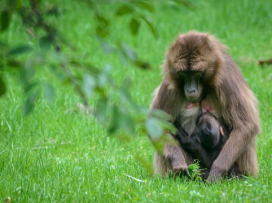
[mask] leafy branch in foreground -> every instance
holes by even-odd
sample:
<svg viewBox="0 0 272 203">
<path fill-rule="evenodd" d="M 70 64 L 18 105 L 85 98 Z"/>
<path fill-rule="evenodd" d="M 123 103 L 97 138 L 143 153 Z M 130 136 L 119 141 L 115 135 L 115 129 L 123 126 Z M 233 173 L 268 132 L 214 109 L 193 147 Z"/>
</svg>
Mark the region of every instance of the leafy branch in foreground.
<svg viewBox="0 0 272 203">
<path fill-rule="evenodd" d="M 27 1 L 15 0 L 7 0 L 0 3 L 1 8 L 0 13 L 0 31 L 4 32 L 9 29 L 11 23 L 15 16 L 20 19 L 21 25 L 29 36 L 29 41 L 22 45 L 11 47 L 8 43 L 0 41 L 0 60 L 1 64 L 0 89 L 0 96 L 4 95 L 7 89 L 3 74 L 10 68 L 15 68 L 19 73 L 19 81 L 23 88 L 26 97 L 23 107 L 23 111 L 24 115 L 28 115 L 35 107 L 35 103 L 42 93 L 49 103 L 54 100 L 54 88 L 50 82 L 46 81 L 42 81 L 35 77 L 36 72 L 46 68 L 59 77 L 63 81 L 71 85 L 82 101 L 85 107 L 90 108 L 88 99 L 94 95 L 98 96 L 97 104 L 91 111 L 92 115 L 102 124 L 109 134 L 113 134 L 121 129 L 126 133 L 119 133 L 119 137 L 124 140 L 129 140 L 130 136 L 135 134 L 137 124 L 144 126 L 143 132 L 148 133 L 154 146 L 161 152 L 165 138 L 162 136 L 169 131 L 175 131 L 174 127 L 168 123 L 169 118 L 167 114 L 161 111 L 157 110 L 150 112 L 147 108 L 137 105 L 132 99 L 129 93 L 129 88 L 131 82 L 129 78 L 125 78 L 120 86 L 118 85 L 111 76 L 112 65 L 108 64 L 103 68 L 95 67 L 94 65 L 84 62 L 84 59 L 74 59 L 63 51 L 65 48 L 73 51 L 74 48 L 72 42 L 68 42 L 55 25 L 48 20 L 48 16 L 56 19 L 62 12 L 57 5 L 46 4 L 39 0 L 31 0 Z M 89 0 L 74 3 L 83 3 L 87 5 L 92 13 L 95 20 L 95 36 L 105 54 L 113 53 L 117 53 L 124 63 L 131 63 L 144 70 L 152 68 L 149 63 L 140 59 L 135 51 L 133 50 L 123 42 L 112 42 L 110 46 L 107 38 L 110 34 L 109 28 L 112 23 L 110 19 L 100 11 L 95 1 Z M 132 35 L 137 35 L 143 23 L 148 27 L 153 35 L 157 38 L 158 34 L 153 23 L 147 14 L 155 12 L 155 7 L 151 1 L 133 1 L 129 3 L 122 3 L 115 12 L 115 16 L 121 17 L 130 16 L 128 27 Z M 172 1 L 178 3 L 187 1 Z"/>
</svg>

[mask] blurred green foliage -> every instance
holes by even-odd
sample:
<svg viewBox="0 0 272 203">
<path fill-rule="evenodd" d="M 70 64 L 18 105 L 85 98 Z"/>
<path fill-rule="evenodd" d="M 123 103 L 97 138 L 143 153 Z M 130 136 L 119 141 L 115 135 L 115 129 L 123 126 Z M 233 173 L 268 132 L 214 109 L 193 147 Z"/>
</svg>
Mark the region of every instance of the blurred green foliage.
<svg viewBox="0 0 272 203">
<path fill-rule="evenodd" d="M 135 104 L 148 107 L 152 98 L 151 94 L 160 83 L 162 78 L 160 66 L 167 48 L 178 34 L 193 30 L 215 34 L 218 39 L 229 47 L 228 51 L 238 65 L 251 88 L 260 102 L 259 106 L 263 132 L 257 137 L 257 149 L 260 172 L 258 178 L 250 178 L 242 180 L 224 180 L 221 184 L 207 185 L 199 181 L 190 181 L 185 177 L 175 179 L 150 177 L 148 171 L 144 166 L 150 166 L 155 151 L 145 133 L 145 116 L 139 116 L 140 123 L 136 123 L 136 136 L 130 136 L 122 130 L 112 136 L 107 136 L 107 129 L 98 123 L 94 116 L 86 117 L 86 113 L 96 109 L 100 96 L 93 91 L 88 99 L 91 108 L 78 109 L 77 103 L 82 102 L 73 89 L 71 83 L 57 62 L 50 66 L 49 62 L 55 60 L 54 55 L 46 56 L 47 64 L 34 66 L 34 75 L 30 75 L 32 81 L 38 83 L 34 88 L 39 89 L 40 93 L 35 102 L 34 110 L 27 117 L 23 117 L 21 108 L 27 96 L 24 92 L 25 88 L 19 80 L 19 67 L 11 63 L 1 74 L 2 78 L 6 85 L 6 93 L 1 97 L 0 138 L 0 198 L 3 202 L 9 196 L 12 202 L 269 202 L 271 198 L 272 163 L 271 159 L 272 137 L 272 109 L 271 105 L 272 93 L 271 66 L 260 67 L 255 60 L 271 58 L 272 52 L 272 25 L 271 0 L 244 0 L 238 1 L 198 0 L 194 1 L 195 9 L 189 9 L 164 0 L 154 0 L 155 13 L 144 12 L 153 23 L 159 36 L 155 38 L 146 23 L 142 21 L 136 36 L 130 34 L 129 24 L 131 15 L 115 16 L 116 11 L 122 4 L 97 3 L 98 10 L 112 22 L 109 27 L 109 35 L 104 39 L 114 50 L 118 50 L 117 42 L 121 42 L 136 51 L 139 59 L 149 62 L 152 67 L 152 71 L 136 68 L 130 60 L 126 63 L 116 51 L 102 47 L 100 40 L 95 36 L 96 21 L 92 12 L 84 2 L 56 0 L 40 2 L 45 7 L 57 6 L 60 14 L 45 17 L 46 21 L 58 28 L 68 45 L 61 46 L 62 55 L 71 61 L 69 68 L 77 80 L 84 82 L 84 70 L 87 65 L 96 67 L 99 71 L 111 64 L 110 76 L 119 87 L 129 85 L 129 92 Z M 40 48 L 39 39 L 45 32 L 37 32 L 34 39 L 29 30 L 21 23 L 21 19 L 17 14 L 13 14 L 8 29 L 0 34 L 0 40 L 13 48 L 26 44 L 36 50 Z M 43 92 L 45 83 L 52 85 L 54 90 L 54 103 L 48 103 Z M 118 104 L 119 98 L 113 94 L 114 89 L 108 86 L 106 93 L 110 92 L 112 96 L 109 101 Z M 14 57 L 18 61 L 25 61 L 33 51 Z M 121 144 L 117 137 L 130 143 Z M 131 176 L 143 181 L 139 182 L 123 174 Z M 110 0 L 97 0 L 95 2 L 110 2 Z M 109 50 L 107 54 L 102 50 Z M 53 51 L 52 46 L 48 52 Z"/>
<path fill-rule="evenodd" d="M 168 131 L 175 131 L 175 128 L 168 122 L 169 116 L 165 113 L 158 110 L 150 113 L 149 110 L 137 104 L 132 100 L 129 89 L 131 81 L 129 77 L 125 78 L 119 86 L 111 76 L 112 65 L 109 64 L 104 67 L 96 67 L 93 63 L 85 62 L 83 58 L 73 58 L 72 60 L 64 50 L 76 51 L 72 41 L 68 41 L 58 28 L 52 21 L 60 16 L 64 12 L 53 2 L 47 3 L 40 0 L 31 0 L 27 1 L 17 0 L 6 0 L 1 2 L 1 32 L 8 30 L 10 25 L 15 18 L 19 19 L 29 37 L 25 44 L 12 46 L 4 42 L 0 41 L 0 60 L 1 64 L 0 91 L 0 96 L 5 94 L 7 85 L 2 76 L 8 69 L 13 68 L 19 72 L 19 80 L 24 90 L 25 101 L 21 110 L 26 117 L 35 107 L 36 102 L 42 93 L 46 100 L 50 103 L 54 102 L 55 93 L 54 88 L 49 81 L 41 81 L 34 76 L 38 69 L 48 69 L 53 73 L 58 73 L 59 77 L 65 84 L 72 85 L 76 93 L 81 99 L 83 104 L 88 111 L 87 114 L 92 114 L 103 126 L 109 134 L 113 134 L 120 129 L 126 132 L 127 136 L 131 136 L 135 135 L 136 126 L 141 125 L 145 126 L 144 133 L 148 133 L 155 147 L 162 152 L 162 143 L 165 139 L 160 138 Z M 109 43 L 108 37 L 110 33 L 110 27 L 113 23 L 104 13 L 100 11 L 95 0 L 84 0 L 76 2 L 79 4 L 85 4 L 92 14 L 95 25 L 95 35 L 91 37 L 96 38 L 105 54 L 113 53 L 118 54 L 123 63 L 131 63 L 145 71 L 151 69 L 151 65 L 146 61 L 141 60 L 135 51 L 122 41 L 118 41 Z M 117 0 L 110 3 L 120 3 L 115 12 L 115 16 L 122 18 L 129 18 L 127 26 L 132 36 L 137 35 L 142 24 L 145 23 L 155 38 L 158 38 L 158 33 L 148 14 L 155 12 L 154 2 L 138 0 L 122 3 Z M 97 95 L 99 97 L 96 107 L 91 107 L 88 101 L 93 95 Z M 177 1 L 170 1 L 175 4 L 181 4 L 189 7 L 191 4 L 186 1 Z M 109 88 L 114 91 L 109 92 Z"/>
</svg>

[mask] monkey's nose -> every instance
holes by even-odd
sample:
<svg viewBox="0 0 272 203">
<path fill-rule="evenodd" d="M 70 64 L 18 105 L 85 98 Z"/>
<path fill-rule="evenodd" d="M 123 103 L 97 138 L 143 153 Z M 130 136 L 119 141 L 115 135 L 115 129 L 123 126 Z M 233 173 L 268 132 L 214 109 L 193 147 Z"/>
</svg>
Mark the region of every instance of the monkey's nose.
<svg viewBox="0 0 272 203">
<path fill-rule="evenodd" d="M 189 93 L 192 94 L 190 93 L 195 93 L 195 89 L 191 90 L 188 90 L 188 94 Z"/>
</svg>

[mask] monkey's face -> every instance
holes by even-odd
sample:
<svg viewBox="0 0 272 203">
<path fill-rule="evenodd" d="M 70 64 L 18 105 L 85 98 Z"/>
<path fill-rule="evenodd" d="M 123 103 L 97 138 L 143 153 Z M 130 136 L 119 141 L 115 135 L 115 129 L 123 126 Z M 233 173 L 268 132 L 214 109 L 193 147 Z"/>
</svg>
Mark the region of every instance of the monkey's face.
<svg viewBox="0 0 272 203">
<path fill-rule="evenodd" d="M 182 84 L 185 96 L 186 96 L 187 100 L 191 102 L 191 103 L 195 103 L 200 101 L 202 97 L 203 88 L 202 79 L 202 73 L 199 71 L 183 71 L 179 72 L 179 79 Z"/>
<path fill-rule="evenodd" d="M 215 81 L 215 77 L 218 72 L 217 69 L 221 66 L 219 66 L 221 59 L 218 55 L 218 52 L 216 48 L 216 44 L 211 40 L 207 34 L 203 34 L 192 32 L 191 33 L 182 35 L 179 36 L 169 49 L 167 53 L 164 68 L 166 75 L 167 82 L 169 82 L 170 86 L 179 89 L 189 102 L 194 103 L 200 101 L 203 95 L 203 91 L 207 92 L 207 86 L 213 86 L 217 85 L 218 81 Z"/>
</svg>

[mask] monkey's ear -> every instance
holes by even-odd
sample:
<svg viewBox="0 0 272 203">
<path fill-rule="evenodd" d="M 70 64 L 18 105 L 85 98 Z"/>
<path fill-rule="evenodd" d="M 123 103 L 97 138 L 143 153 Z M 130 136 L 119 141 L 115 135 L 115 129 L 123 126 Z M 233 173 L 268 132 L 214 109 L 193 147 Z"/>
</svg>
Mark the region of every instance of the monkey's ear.
<svg viewBox="0 0 272 203">
<path fill-rule="evenodd" d="M 223 129 L 224 128 L 220 127 L 220 133 L 223 137 L 224 134 Z"/>
<path fill-rule="evenodd" d="M 201 41 L 199 48 L 200 52 L 203 54 L 211 52 L 214 48 L 213 43 L 212 45 L 212 40 L 211 40 L 209 35 L 205 34 L 204 33 L 201 37 L 200 35 L 200 43 Z"/>
</svg>

